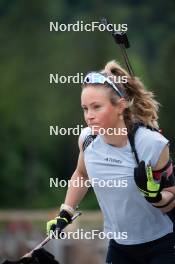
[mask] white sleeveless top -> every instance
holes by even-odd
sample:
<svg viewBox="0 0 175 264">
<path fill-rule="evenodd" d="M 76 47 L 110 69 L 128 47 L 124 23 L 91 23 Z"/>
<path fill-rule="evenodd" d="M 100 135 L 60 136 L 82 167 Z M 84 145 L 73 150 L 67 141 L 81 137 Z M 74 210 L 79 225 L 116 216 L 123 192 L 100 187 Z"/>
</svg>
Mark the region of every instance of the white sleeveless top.
<svg viewBox="0 0 175 264">
<path fill-rule="evenodd" d="M 107 238 L 113 238 L 117 243 L 127 245 L 145 243 L 159 238 L 169 233 L 173 232 L 173 224 L 168 215 L 163 213 L 158 209 L 152 206 L 141 194 L 137 188 L 134 179 L 134 168 L 137 164 L 133 155 L 129 141 L 126 146 L 119 148 L 105 143 L 102 135 L 98 135 L 88 147 L 84 150 L 84 160 L 89 179 L 90 179 L 95 193 L 104 217 L 104 230 Z M 149 164 L 153 167 L 155 167 L 161 153 L 166 144 L 168 144 L 168 140 L 159 133 L 148 129 L 144 127 L 140 127 L 136 133 L 135 138 L 135 144 L 138 155 L 140 161 L 144 160 L 146 164 Z M 88 127 L 82 130 L 80 137 L 82 141 L 91 133 L 91 129 Z"/>
</svg>

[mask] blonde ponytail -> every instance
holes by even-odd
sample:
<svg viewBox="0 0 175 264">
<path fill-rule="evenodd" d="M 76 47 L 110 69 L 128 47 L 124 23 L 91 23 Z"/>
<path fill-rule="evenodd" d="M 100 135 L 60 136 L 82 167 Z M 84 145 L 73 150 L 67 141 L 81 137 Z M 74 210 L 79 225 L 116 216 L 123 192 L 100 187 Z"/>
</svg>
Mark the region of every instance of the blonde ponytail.
<svg viewBox="0 0 175 264">
<path fill-rule="evenodd" d="M 141 122 L 154 128 L 159 128 L 158 123 L 158 116 L 159 104 L 154 98 L 153 92 L 146 90 L 143 84 L 138 77 L 132 77 L 115 61 L 111 61 L 106 64 L 105 68 L 100 72 L 102 73 L 110 78 L 122 92 L 123 92 L 128 103 L 128 107 L 124 110 L 124 118 L 127 128 L 130 129 L 134 122 Z M 123 76 L 127 76 L 127 83 L 117 83 L 116 79 Z M 111 103 L 115 104 L 117 95 L 112 90 L 110 98 Z"/>
</svg>

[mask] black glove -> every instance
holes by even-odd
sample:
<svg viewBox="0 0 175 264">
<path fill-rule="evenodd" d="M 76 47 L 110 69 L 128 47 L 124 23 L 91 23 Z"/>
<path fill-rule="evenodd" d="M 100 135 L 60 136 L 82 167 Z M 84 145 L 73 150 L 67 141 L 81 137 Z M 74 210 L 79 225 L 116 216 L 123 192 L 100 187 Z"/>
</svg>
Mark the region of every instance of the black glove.
<svg viewBox="0 0 175 264">
<path fill-rule="evenodd" d="M 47 232 L 48 236 L 50 232 L 52 229 L 53 231 L 57 228 L 59 233 L 60 232 L 66 227 L 66 226 L 72 222 L 71 217 L 72 217 L 66 210 L 62 210 L 59 215 L 59 216 L 54 219 L 51 220 L 47 222 Z"/>
<path fill-rule="evenodd" d="M 134 170 L 134 176 L 135 182 L 139 190 L 146 200 L 151 203 L 155 203 L 159 202 L 162 198 L 161 192 L 162 188 L 162 185 L 160 181 L 156 181 L 154 180 L 151 166 L 145 166 L 145 162 L 143 161 L 141 161 L 138 166 Z"/>
</svg>

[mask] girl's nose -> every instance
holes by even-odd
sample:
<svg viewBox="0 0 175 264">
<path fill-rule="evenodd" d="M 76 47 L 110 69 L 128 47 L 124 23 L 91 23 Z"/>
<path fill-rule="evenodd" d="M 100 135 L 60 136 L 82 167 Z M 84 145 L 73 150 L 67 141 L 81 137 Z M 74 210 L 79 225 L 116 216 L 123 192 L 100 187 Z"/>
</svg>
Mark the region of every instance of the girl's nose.
<svg viewBox="0 0 175 264">
<path fill-rule="evenodd" d="M 88 112 L 86 116 L 87 119 L 89 120 L 93 120 L 95 117 L 94 113 L 92 111 L 88 111 Z"/>
</svg>

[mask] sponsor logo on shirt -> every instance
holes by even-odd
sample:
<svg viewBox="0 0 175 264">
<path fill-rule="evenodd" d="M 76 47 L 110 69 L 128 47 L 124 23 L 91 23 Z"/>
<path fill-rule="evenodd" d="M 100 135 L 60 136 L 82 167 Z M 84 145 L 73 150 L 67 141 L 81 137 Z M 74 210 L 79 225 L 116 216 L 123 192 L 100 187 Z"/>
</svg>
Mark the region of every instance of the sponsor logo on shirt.
<svg viewBox="0 0 175 264">
<path fill-rule="evenodd" d="M 110 163 L 114 163 L 121 164 L 122 162 L 123 161 L 113 158 L 108 157 L 104 159 L 106 161 Z"/>
</svg>

